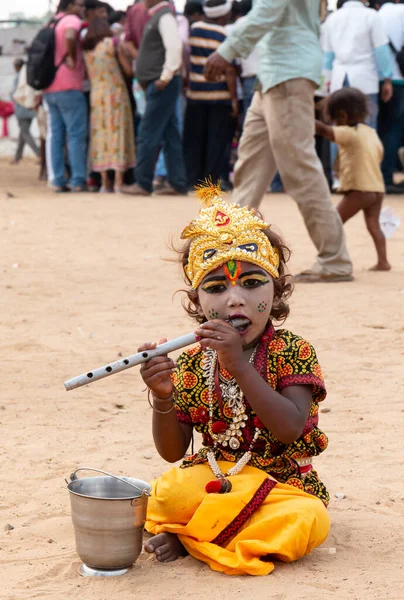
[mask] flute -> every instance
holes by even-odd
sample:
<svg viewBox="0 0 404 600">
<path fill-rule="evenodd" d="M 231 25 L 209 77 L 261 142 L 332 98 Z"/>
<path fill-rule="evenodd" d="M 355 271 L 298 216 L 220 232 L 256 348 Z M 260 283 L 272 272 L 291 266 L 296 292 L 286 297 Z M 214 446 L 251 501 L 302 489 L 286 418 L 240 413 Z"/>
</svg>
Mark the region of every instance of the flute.
<svg viewBox="0 0 404 600">
<path fill-rule="evenodd" d="M 64 382 L 65 390 L 69 391 L 99 380 L 143 363 L 157 356 L 161 356 L 193 344 L 197 342 L 196 334 L 190 333 L 159 345 L 153 349 L 140 352 L 80 375 Z M 235 328 L 248 324 L 250 320 L 236 317 L 227 321 Z"/>
</svg>

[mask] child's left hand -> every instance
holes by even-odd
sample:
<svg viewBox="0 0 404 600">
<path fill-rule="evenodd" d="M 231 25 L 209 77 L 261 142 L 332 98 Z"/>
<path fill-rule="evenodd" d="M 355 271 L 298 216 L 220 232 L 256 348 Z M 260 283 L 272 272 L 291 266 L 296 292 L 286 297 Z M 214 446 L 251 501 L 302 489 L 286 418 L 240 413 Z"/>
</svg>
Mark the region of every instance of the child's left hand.
<svg viewBox="0 0 404 600">
<path fill-rule="evenodd" d="M 232 374 L 238 370 L 246 363 L 246 359 L 243 353 L 243 349 L 240 335 L 234 327 L 224 320 L 215 319 L 204 323 L 194 332 L 199 338 L 200 345 L 204 348 L 209 347 L 217 351 L 219 362 L 224 367 Z"/>
</svg>

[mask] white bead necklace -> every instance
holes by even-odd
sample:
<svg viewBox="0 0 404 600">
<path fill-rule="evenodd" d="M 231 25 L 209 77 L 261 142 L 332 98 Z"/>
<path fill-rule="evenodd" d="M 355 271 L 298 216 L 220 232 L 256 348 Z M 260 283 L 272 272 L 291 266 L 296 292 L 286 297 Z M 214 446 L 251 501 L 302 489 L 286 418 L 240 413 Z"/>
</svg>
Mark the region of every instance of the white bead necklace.
<svg viewBox="0 0 404 600">
<path fill-rule="evenodd" d="M 223 493 L 231 491 L 231 483 L 225 478 L 238 474 L 248 463 L 252 456 L 252 450 L 261 432 L 260 428 L 256 427 L 253 439 L 248 449 L 232 468 L 223 474 L 217 462 L 215 455 L 219 444 L 225 447 L 228 445 L 231 449 L 236 450 L 240 447 L 240 440 L 237 438 L 242 438 L 242 429 L 245 428 L 248 418 L 244 401 L 244 395 L 234 378 L 228 382 L 219 374 L 220 385 L 223 397 L 227 400 L 227 404 L 232 411 L 233 416 L 232 423 L 225 431 L 219 432 L 214 431 L 213 415 L 214 407 L 215 376 L 218 359 L 216 351 L 208 347 L 205 351 L 202 366 L 208 387 L 209 413 L 209 432 L 214 442 L 213 449 L 210 449 L 207 454 L 207 459 L 211 469 L 216 478 L 223 483 L 221 491 Z M 256 346 L 249 360 L 252 365 L 257 349 Z"/>
</svg>

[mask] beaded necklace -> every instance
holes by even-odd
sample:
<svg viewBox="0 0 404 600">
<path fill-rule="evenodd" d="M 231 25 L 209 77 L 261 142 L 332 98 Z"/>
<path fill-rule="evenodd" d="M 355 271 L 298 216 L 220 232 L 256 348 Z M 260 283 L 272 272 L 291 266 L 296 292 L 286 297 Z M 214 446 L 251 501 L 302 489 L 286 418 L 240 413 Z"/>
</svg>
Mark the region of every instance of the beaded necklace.
<svg viewBox="0 0 404 600">
<path fill-rule="evenodd" d="M 223 421 L 213 422 L 214 397 L 215 389 L 215 376 L 218 363 L 217 351 L 207 347 L 204 353 L 202 367 L 208 386 L 209 416 L 209 433 L 213 441 L 213 448 L 208 451 L 207 460 L 216 480 L 209 482 L 206 486 L 207 493 L 227 493 L 231 491 L 233 484 L 226 478 L 237 474 L 248 464 L 252 456 L 252 450 L 261 432 L 261 428 L 256 425 L 253 439 L 248 449 L 232 468 L 223 474 L 216 459 L 216 455 L 219 444 L 225 447 L 229 445 L 230 449 L 237 450 L 240 446 L 240 439 L 248 418 L 244 401 L 244 395 L 234 377 L 227 383 L 219 373 L 219 383 L 223 397 L 227 400 L 228 405 L 232 412 L 232 423 L 228 428 Z M 257 345 L 248 361 L 253 364 L 258 345 Z"/>
</svg>

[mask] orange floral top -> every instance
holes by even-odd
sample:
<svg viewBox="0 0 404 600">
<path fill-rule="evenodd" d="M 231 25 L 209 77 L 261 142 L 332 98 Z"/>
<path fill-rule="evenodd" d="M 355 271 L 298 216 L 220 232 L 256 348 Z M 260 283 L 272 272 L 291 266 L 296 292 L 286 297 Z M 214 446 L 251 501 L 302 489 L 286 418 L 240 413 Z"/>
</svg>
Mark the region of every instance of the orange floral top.
<svg viewBox="0 0 404 600">
<path fill-rule="evenodd" d="M 298 462 L 318 455 L 326 449 L 328 442 L 326 435 L 318 428 L 318 403 L 327 397 L 321 369 L 314 349 L 311 344 L 302 338 L 284 329 L 275 331 L 271 322 L 260 340 L 254 359 L 254 366 L 271 387 L 279 392 L 286 387 L 296 385 L 309 385 L 312 389 L 312 399 L 309 416 L 301 436 L 291 444 L 283 444 L 268 429 L 261 429 L 261 434 L 254 445 L 250 465 L 263 470 L 279 481 L 291 485 L 317 496 L 327 505 L 329 498 L 328 492 L 314 469 L 301 467 Z M 177 361 L 178 366 L 172 377 L 176 392 L 175 408 L 178 421 L 190 425 L 202 435 L 203 446 L 197 453 L 185 458 L 181 466 L 184 468 L 207 461 L 206 455 L 209 449 L 213 447 L 213 441 L 209 433 L 209 405 L 207 381 L 202 367 L 203 350 L 199 345 L 183 352 Z M 248 402 L 248 398 L 244 398 L 248 419 L 242 433 L 240 448 L 236 450 L 218 445 L 217 459 L 236 462 L 249 448 L 255 432 L 254 418 L 256 414 Z M 213 421 L 223 421 L 229 426 L 232 421 L 232 411 L 223 397 L 223 404 L 217 401 L 214 406 Z M 219 365 L 221 378 L 228 382 L 233 376 Z"/>
</svg>

